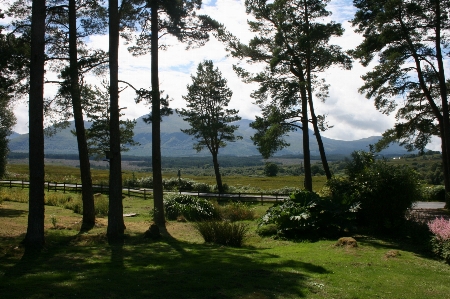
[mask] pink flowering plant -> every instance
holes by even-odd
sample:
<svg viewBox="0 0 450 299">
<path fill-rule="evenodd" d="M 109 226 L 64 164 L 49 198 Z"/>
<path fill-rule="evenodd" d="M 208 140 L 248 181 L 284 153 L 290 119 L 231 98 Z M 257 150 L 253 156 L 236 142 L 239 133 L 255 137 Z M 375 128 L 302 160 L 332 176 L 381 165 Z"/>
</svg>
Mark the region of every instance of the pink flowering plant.
<svg viewBox="0 0 450 299">
<path fill-rule="evenodd" d="M 434 235 L 431 242 L 432 246 L 433 252 L 444 259 L 448 263 L 450 263 L 450 218 L 448 221 L 442 217 L 429 222 L 428 226 L 430 230 Z"/>
</svg>

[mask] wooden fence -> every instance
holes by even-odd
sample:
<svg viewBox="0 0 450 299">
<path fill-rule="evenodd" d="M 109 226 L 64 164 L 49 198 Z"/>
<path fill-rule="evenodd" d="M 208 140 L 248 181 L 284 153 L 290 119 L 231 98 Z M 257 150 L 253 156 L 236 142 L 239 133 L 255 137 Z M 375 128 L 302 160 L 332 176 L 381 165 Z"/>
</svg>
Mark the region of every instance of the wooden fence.
<svg viewBox="0 0 450 299">
<path fill-rule="evenodd" d="M 216 199 L 219 201 L 229 201 L 252 202 L 278 202 L 286 199 L 290 195 L 284 194 L 275 194 L 253 193 L 214 193 L 195 191 L 184 190 L 174 191 L 164 191 L 167 193 L 174 193 L 176 192 L 180 194 L 190 195 L 208 199 Z M 45 182 L 45 187 L 48 192 L 52 191 L 56 192 L 61 191 L 65 193 L 68 192 L 82 192 L 82 185 L 77 183 L 71 183 Z M 138 188 L 127 186 L 122 189 L 122 193 L 128 196 L 140 197 L 146 199 L 152 194 L 152 189 L 148 188 Z M 7 180 L 2 180 L 0 183 L 0 187 L 19 188 L 29 188 L 29 181 Z M 109 194 L 109 186 L 100 184 L 101 185 L 93 185 L 94 194 L 95 193 Z"/>
</svg>

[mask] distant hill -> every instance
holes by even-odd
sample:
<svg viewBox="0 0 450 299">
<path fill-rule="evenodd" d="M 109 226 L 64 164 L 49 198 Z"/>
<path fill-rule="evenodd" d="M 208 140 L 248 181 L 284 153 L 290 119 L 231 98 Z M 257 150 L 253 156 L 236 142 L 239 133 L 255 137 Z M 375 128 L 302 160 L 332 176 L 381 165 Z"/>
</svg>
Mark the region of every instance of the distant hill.
<svg viewBox="0 0 450 299">
<path fill-rule="evenodd" d="M 190 127 L 179 115 L 175 114 L 164 118 L 161 124 L 161 148 L 163 156 L 170 157 L 209 156 L 209 152 L 205 150 L 199 153 L 194 150 L 192 137 L 181 132 L 180 130 Z M 252 121 L 247 119 L 243 119 L 235 124 L 240 125 L 236 134 L 244 138 L 236 142 L 228 144 L 228 146 L 220 150 L 220 155 L 237 156 L 245 156 L 260 155 L 250 137 L 254 134 L 254 130 L 248 126 Z M 373 136 L 367 138 L 351 141 L 336 140 L 324 137 L 322 137 L 325 149 L 328 156 L 348 156 L 352 152 L 356 150 L 368 150 L 368 146 L 377 142 L 382 137 L 378 136 Z M 45 142 L 45 154 L 77 154 L 77 149 L 76 138 L 69 131 L 74 129 L 74 124 L 72 121 L 70 127 L 61 131 L 50 137 L 46 137 Z M 151 156 L 152 141 L 151 124 L 147 124 L 143 121 L 143 117 L 137 118 L 137 123 L 134 131 L 135 135 L 135 141 L 139 142 L 141 145 L 132 148 L 124 154 L 132 156 Z M 276 156 L 287 155 L 299 155 L 303 154 L 302 143 L 302 131 L 296 131 L 289 134 L 286 139 L 290 146 L 277 153 Z M 15 133 L 10 136 L 10 140 L 9 147 L 12 152 L 28 152 L 28 134 L 19 134 Z M 406 149 L 393 143 L 389 148 L 383 151 L 382 154 L 387 156 L 396 155 L 402 155 L 407 153 Z M 310 150 L 312 156 L 319 156 L 319 152 L 315 137 L 310 130 Z M 90 124 L 86 122 L 88 128 Z"/>
</svg>

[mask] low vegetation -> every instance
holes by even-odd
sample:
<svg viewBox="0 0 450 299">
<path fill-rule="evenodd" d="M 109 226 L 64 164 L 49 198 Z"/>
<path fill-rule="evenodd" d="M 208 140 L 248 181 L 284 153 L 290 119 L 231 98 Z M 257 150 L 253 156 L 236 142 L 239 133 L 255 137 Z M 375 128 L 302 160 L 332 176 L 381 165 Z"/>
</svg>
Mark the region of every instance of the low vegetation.
<svg viewBox="0 0 450 299">
<path fill-rule="evenodd" d="M 125 197 L 123 201 L 126 236 L 123 245 L 108 245 L 106 235 L 108 201 L 105 195 L 96 195 L 97 223 L 91 231 L 81 233 L 81 195 L 51 191 L 46 193 L 46 248 L 38 257 L 30 257 L 20 244 L 26 231 L 28 190 L 0 188 L 0 285 L 2 296 L 14 298 L 42 298 L 53 297 L 70 298 L 91 297 L 172 298 L 176 297 L 205 298 L 371 298 L 375 297 L 404 298 L 446 297 L 450 290 L 447 283 L 450 267 L 441 261 L 450 262 L 449 237 L 450 222 L 442 217 L 430 222 L 415 222 L 409 211 L 412 202 L 420 196 L 420 186 L 414 171 L 376 160 L 367 153 L 355 153 L 352 161 L 348 162 L 344 175 L 331 181 L 317 192 L 308 192 L 290 187 L 275 189 L 270 192 L 291 193 L 289 200 L 272 204 L 210 201 L 193 196 L 167 193 L 165 199 L 165 213 L 168 220 L 161 239 L 146 238 L 146 232 L 152 224 L 152 199 Z M 185 178 L 165 178 L 166 189 L 177 190 L 182 186 L 188 188 L 201 185 L 204 190 L 214 188 L 214 184 Z M 258 177 L 260 186 L 268 177 Z M 241 187 L 229 185 L 229 190 L 236 190 Z M 17 289 L 23 290 L 18 297 Z"/>
</svg>

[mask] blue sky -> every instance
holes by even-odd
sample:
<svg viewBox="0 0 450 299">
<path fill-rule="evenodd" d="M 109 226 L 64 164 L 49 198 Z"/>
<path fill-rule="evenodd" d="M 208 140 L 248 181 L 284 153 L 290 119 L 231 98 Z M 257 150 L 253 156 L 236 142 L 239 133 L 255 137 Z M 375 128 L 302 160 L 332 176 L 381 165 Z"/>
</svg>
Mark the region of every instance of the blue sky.
<svg viewBox="0 0 450 299">
<path fill-rule="evenodd" d="M 371 68 L 363 68 L 359 63 L 355 62 L 352 71 L 347 71 L 332 67 L 322 75 L 330 86 L 330 96 L 325 103 L 317 103 L 316 114 L 327 114 L 329 124 L 335 126 L 322 134 L 328 138 L 345 140 L 354 140 L 380 134 L 394 125 L 394 115 L 387 116 L 382 114 L 375 109 L 371 100 L 358 93 L 358 89 L 363 83 L 360 77 Z M 186 85 L 191 83 L 190 75 L 195 73 L 198 63 L 206 59 L 212 60 L 228 81 L 228 85 L 233 91 L 233 97 L 230 103 L 230 108 L 240 109 L 240 114 L 243 118 L 254 119 L 255 115 L 260 115 L 259 108 L 253 104 L 249 94 L 257 87 L 242 82 L 236 75 L 232 69 L 233 64 L 242 63 L 235 59 L 228 57 L 223 45 L 213 38 L 203 47 L 187 51 L 184 46 L 171 37 L 167 37 L 164 42 L 171 45 L 168 50 L 160 52 L 160 88 L 166 92 L 173 100 L 170 105 L 175 108 L 185 107 L 182 95 L 186 94 Z M 225 25 L 228 30 L 245 42 L 253 36 L 248 30 L 247 21 L 250 17 L 245 12 L 244 0 L 203 0 L 204 4 L 199 14 L 207 14 Z M 127 52 L 126 46 L 120 44 L 119 64 L 120 72 L 119 79 L 128 81 L 136 87 L 150 88 L 150 56 L 134 57 Z M 340 45 L 345 49 L 352 49 L 363 39 L 356 34 L 348 21 L 352 18 L 355 11 L 351 1 L 345 0 L 332 0 L 327 8 L 332 11 L 331 20 L 341 23 L 346 30 L 343 37 L 333 39 L 332 43 Z M 134 96 L 132 91 L 128 89 L 120 94 L 120 106 L 129 107 L 124 111 L 127 118 L 136 118 L 148 113 L 149 108 L 143 104 L 136 105 L 133 100 Z M 21 133 L 27 133 L 27 107 L 23 104 L 19 104 L 15 109 L 18 119 L 18 123 L 15 130 Z M 107 36 L 93 36 L 90 40 L 92 46 L 107 49 L 108 41 Z M 55 91 L 55 87 L 46 86 L 45 94 L 50 97 Z M 100 81 L 102 78 L 91 77 L 90 82 Z M 434 143 L 432 149 L 439 149 L 438 143 Z M 256 70 L 257 66 L 246 66 L 252 70 Z"/>
</svg>

